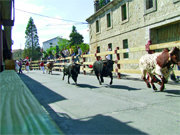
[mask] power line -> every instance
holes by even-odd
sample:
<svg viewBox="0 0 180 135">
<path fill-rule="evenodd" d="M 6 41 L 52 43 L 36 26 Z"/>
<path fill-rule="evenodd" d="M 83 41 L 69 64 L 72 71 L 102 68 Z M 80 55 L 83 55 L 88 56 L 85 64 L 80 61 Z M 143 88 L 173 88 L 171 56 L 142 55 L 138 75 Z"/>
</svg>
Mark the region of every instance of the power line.
<svg viewBox="0 0 180 135">
<path fill-rule="evenodd" d="M 15 8 L 17 9 L 14 10 L 16 10 L 27 13 L 39 16 L 53 19 L 64 21 L 69 22 L 73 22 L 77 24 L 87 24 L 89 23 L 83 22 L 82 22 L 71 20 L 62 19 L 53 17 L 40 14 L 27 11 Z"/>
</svg>

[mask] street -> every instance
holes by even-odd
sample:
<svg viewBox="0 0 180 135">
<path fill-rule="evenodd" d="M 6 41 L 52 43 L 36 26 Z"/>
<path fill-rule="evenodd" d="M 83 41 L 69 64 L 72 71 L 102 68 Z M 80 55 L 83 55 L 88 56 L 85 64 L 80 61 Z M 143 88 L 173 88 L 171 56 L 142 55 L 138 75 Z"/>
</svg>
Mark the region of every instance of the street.
<svg viewBox="0 0 180 135">
<path fill-rule="evenodd" d="M 42 71 L 30 71 L 28 74 L 25 70 L 24 74 L 19 75 L 24 82 L 28 87 L 39 102 L 44 107 L 61 130 L 66 134 L 124 134 L 122 135 L 130 134 L 175 135 L 180 135 L 180 84 L 167 84 L 164 92 L 155 92 L 151 89 L 147 88 L 144 82 L 139 79 L 118 79 L 114 78 L 113 84 L 109 87 L 110 78 L 104 78 L 104 84 L 100 86 L 96 77 L 92 75 L 86 75 L 80 74 L 77 81 L 78 85 L 75 85 L 72 79 L 70 79 L 70 84 L 67 83 L 67 75 L 64 81 L 62 79 L 62 72 L 56 72 L 54 71 L 52 75 L 48 74 L 43 74 Z"/>
</svg>

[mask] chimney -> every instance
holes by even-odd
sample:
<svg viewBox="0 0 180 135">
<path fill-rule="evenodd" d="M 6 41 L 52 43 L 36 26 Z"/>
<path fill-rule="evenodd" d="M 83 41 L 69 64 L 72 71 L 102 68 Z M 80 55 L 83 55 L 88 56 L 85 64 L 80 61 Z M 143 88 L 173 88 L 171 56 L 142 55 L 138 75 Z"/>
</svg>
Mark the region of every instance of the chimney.
<svg viewBox="0 0 180 135">
<path fill-rule="evenodd" d="M 94 12 L 97 12 L 99 9 L 99 0 L 94 0 Z"/>
</svg>

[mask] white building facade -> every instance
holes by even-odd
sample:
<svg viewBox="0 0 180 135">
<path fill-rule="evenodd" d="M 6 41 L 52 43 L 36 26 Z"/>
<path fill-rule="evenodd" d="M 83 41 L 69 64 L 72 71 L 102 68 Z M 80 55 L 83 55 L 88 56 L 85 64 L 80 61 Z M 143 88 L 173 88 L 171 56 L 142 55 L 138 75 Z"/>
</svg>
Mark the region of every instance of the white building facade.
<svg viewBox="0 0 180 135">
<path fill-rule="evenodd" d="M 59 37 L 54 37 L 56 38 L 53 38 L 49 40 L 43 42 L 43 51 L 45 51 L 50 48 L 53 47 L 57 46 L 59 41 L 60 43 L 63 39 Z"/>
</svg>

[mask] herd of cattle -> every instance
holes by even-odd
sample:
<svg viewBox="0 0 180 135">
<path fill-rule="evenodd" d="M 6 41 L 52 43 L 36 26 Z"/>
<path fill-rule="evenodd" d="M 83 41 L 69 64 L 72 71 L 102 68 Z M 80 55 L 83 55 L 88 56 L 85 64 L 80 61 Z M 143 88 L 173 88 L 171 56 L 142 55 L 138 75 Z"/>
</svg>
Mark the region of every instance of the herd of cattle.
<svg viewBox="0 0 180 135">
<path fill-rule="evenodd" d="M 155 87 L 154 83 L 158 83 L 160 86 L 160 91 L 163 91 L 164 89 L 164 84 L 167 83 L 169 76 L 173 66 L 176 64 L 180 64 L 180 49 L 176 47 L 174 47 L 170 52 L 168 49 L 164 49 L 162 52 L 158 53 L 151 54 L 147 54 L 141 57 L 139 61 L 139 67 L 142 73 L 142 78 L 145 82 L 148 88 L 151 88 L 151 85 L 154 90 L 157 90 L 156 85 Z M 111 79 L 110 84 L 111 86 L 113 80 L 113 76 L 112 74 L 114 61 L 110 60 L 98 60 L 100 61 L 95 61 L 92 67 L 95 74 L 96 75 L 100 85 L 104 82 L 103 76 L 104 77 L 110 76 Z M 71 63 L 64 65 L 63 73 L 63 77 L 62 79 L 63 81 L 66 74 L 68 77 L 68 83 L 70 83 L 69 79 L 70 79 L 71 76 L 72 78 L 76 85 L 77 85 L 77 79 L 78 75 L 80 72 L 80 68 L 81 64 L 73 63 Z M 49 73 L 52 73 L 53 66 L 53 62 L 49 62 L 45 65 L 48 69 Z"/>
</svg>

